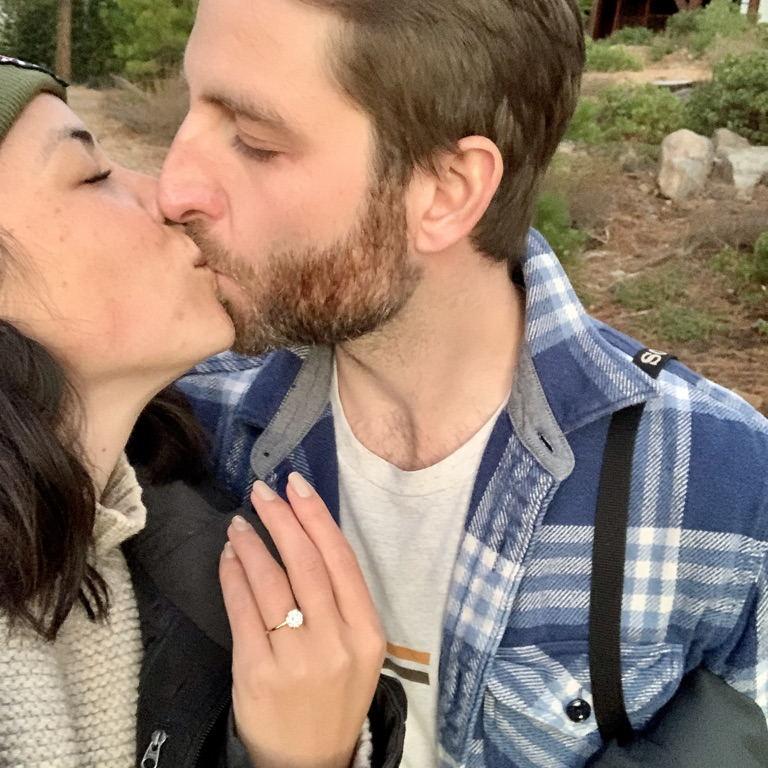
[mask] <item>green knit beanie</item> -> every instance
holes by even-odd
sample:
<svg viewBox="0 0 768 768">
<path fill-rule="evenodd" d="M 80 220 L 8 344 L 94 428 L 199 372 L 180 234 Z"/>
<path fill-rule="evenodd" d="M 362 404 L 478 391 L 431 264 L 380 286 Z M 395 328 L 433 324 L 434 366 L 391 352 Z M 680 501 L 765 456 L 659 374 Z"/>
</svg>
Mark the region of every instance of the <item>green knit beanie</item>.
<svg viewBox="0 0 768 768">
<path fill-rule="evenodd" d="M 49 93 L 66 101 L 66 83 L 41 67 L 12 58 L 0 54 L 0 143 L 28 103 L 40 93 Z"/>
</svg>

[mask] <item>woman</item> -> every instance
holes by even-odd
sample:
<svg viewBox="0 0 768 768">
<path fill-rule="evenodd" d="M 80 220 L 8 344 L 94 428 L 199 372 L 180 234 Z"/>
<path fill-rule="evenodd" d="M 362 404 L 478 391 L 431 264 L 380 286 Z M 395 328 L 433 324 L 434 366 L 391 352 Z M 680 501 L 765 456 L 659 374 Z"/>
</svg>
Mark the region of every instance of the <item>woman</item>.
<svg viewBox="0 0 768 768">
<path fill-rule="evenodd" d="M 123 452 L 140 414 L 155 395 L 196 362 L 231 345 L 234 329 L 216 297 L 214 277 L 181 229 L 166 226 L 155 205 L 154 181 L 112 164 L 66 102 L 65 85 L 40 69 L 0 56 L 0 514 L 0 713 L 0 766 L 124 767 L 136 764 L 136 707 L 140 672 L 157 660 L 143 627 L 151 625 L 178 632 L 180 618 L 167 619 L 163 601 L 138 601 L 132 577 L 145 589 L 147 582 L 128 568 L 121 546 L 145 528 L 141 488 Z M 233 718 L 229 719 L 229 745 L 200 733 L 199 745 L 167 765 L 241 765 L 349 766 L 357 746 L 357 764 L 368 764 L 370 748 L 358 738 L 382 668 L 383 638 L 361 575 L 319 498 L 302 478 L 294 476 L 288 491 L 290 506 L 259 484 L 252 497 L 284 560 L 289 576 L 275 563 L 248 522 L 234 517 L 220 563 L 221 584 L 232 628 Z M 163 742 L 172 737 L 158 729 L 139 758 L 141 766 L 163 766 Z M 229 656 L 217 683 L 229 687 Z M 199 676 L 207 680 L 212 670 L 201 667 Z M 185 695 L 177 689 L 170 706 Z"/>
</svg>

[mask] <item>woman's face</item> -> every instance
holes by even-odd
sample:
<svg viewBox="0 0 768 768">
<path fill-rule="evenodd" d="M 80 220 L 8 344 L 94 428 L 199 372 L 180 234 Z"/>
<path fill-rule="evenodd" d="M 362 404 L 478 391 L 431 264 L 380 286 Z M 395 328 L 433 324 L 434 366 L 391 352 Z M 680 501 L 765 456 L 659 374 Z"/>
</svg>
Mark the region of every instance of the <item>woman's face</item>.
<svg viewBox="0 0 768 768">
<path fill-rule="evenodd" d="M 179 228 L 166 226 L 155 204 L 155 180 L 112 164 L 75 114 L 60 99 L 42 94 L 30 103 L 0 146 L 0 228 L 11 236 L 11 260 L 0 257 L 0 315 L 46 346 L 83 385 L 132 379 L 164 384 L 198 361 L 231 345 L 233 338 L 232 324 L 217 299 L 213 272 L 198 264 L 201 254 Z"/>
</svg>

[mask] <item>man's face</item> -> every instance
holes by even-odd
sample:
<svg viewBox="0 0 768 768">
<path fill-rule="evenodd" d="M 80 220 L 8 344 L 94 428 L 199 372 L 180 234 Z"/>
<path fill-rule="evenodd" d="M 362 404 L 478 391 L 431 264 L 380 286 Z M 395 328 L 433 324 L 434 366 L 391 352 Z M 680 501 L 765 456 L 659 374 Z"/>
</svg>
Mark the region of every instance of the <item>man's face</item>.
<svg viewBox="0 0 768 768">
<path fill-rule="evenodd" d="M 297 343 L 334 343 L 365 334 L 385 322 L 404 305 L 418 283 L 419 272 L 409 257 L 404 188 L 374 173 L 374 142 L 369 118 L 347 100 L 331 76 L 328 50 L 339 29 L 332 15 L 294 0 L 202 0 L 187 51 L 185 65 L 191 99 L 190 111 L 175 140 L 162 173 L 159 200 L 164 214 L 170 219 L 187 223 L 219 276 L 220 291 L 236 323 L 239 350 L 255 353 L 269 347 Z"/>
</svg>

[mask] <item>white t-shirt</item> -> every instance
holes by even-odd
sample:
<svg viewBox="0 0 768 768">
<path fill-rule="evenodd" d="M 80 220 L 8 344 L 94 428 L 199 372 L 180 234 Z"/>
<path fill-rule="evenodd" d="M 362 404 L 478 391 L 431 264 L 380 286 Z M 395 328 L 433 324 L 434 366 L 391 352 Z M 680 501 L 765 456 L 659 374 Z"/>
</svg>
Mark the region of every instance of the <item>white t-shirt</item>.
<svg viewBox="0 0 768 768">
<path fill-rule="evenodd" d="M 368 450 L 355 437 L 343 412 L 335 374 L 331 390 L 339 469 L 340 519 L 342 528 L 358 558 L 386 632 L 388 642 L 385 672 L 399 678 L 406 692 L 408 707 L 403 768 L 430 768 L 437 765 L 436 719 L 438 694 L 438 673 L 443 620 L 449 585 L 479 464 L 497 418 L 503 407 L 461 448 L 435 465 L 418 471 L 403 471 Z"/>
</svg>

